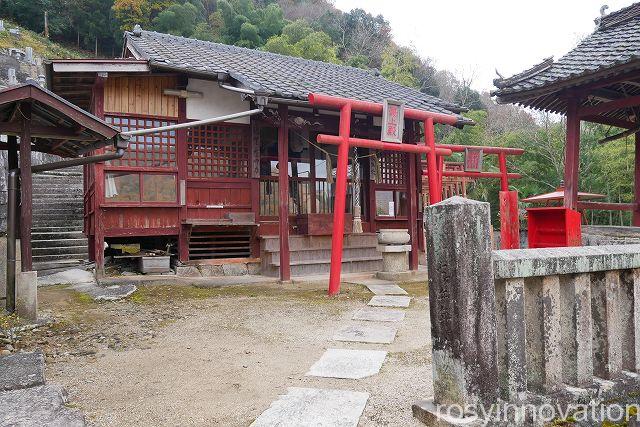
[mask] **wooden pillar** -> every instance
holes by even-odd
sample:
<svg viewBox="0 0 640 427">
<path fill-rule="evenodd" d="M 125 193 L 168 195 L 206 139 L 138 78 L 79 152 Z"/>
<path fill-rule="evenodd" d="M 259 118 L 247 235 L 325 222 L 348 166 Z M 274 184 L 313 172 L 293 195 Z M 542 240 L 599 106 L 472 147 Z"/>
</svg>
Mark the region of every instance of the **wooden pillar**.
<svg viewBox="0 0 640 427">
<path fill-rule="evenodd" d="M 280 250 L 279 254 L 280 258 L 280 281 L 285 282 L 290 281 L 291 274 L 290 269 L 289 232 L 289 208 L 288 201 L 289 197 L 288 180 L 288 109 L 286 105 L 279 105 L 280 125 L 278 131 L 278 163 L 279 173 L 278 177 L 279 189 L 279 230 Z"/>
<path fill-rule="evenodd" d="M 18 147 L 17 136 L 9 135 L 7 140 L 8 144 L 7 148 L 8 150 L 8 171 L 17 169 L 19 168 L 18 157 Z M 20 212 L 20 195 L 18 192 L 17 199 L 16 223 L 15 225 L 18 229 L 20 225 Z M 20 183 L 18 179 L 18 190 Z"/>
<path fill-rule="evenodd" d="M 93 201 L 94 205 L 93 238 L 88 240 L 94 245 L 91 249 L 94 255 L 96 277 L 102 277 L 104 273 L 104 247 L 105 237 L 103 217 L 103 210 L 105 183 L 104 163 L 96 163 L 94 171 L 94 192 Z M 104 120 L 104 84 L 107 78 L 106 74 L 98 74 L 94 83 L 92 96 L 93 98 L 93 107 L 94 115 Z M 96 154 L 104 151 L 104 149 L 99 149 Z"/>
<path fill-rule="evenodd" d="M 260 134 L 260 127 L 255 116 L 250 117 L 251 147 L 250 153 L 251 159 L 250 158 L 251 170 L 250 174 L 251 180 L 251 200 L 252 212 L 254 212 L 256 224 L 258 224 L 260 219 L 260 201 L 261 197 L 260 192 L 260 145 L 261 141 Z M 255 258 L 260 257 L 260 243 L 258 239 L 258 233 L 259 227 L 253 227 L 252 235 L 251 256 Z"/>
<path fill-rule="evenodd" d="M 21 269 L 23 272 L 32 271 L 32 255 L 31 240 L 32 218 L 32 184 L 31 161 L 31 104 L 25 103 L 21 105 L 21 112 L 24 117 L 19 149 L 20 153 L 19 163 L 20 167 L 20 179 L 21 183 L 20 188 L 21 199 L 20 220 Z"/>
<path fill-rule="evenodd" d="M 426 145 L 432 149 L 427 154 L 427 160 L 429 195 L 429 204 L 432 205 L 441 201 L 442 199 L 442 187 L 439 183 L 438 169 L 438 160 L 435 151 L 435 142 L 434 123 L 432 118 L 428 118 L 424 123 L 425 139 Z"/>
<path fill-rule="evenodd" d="M 409 270 L 417 270 L 419 265 L 419 256 L 418 233 L 417 225 L 418 203 L 416 168 L 416 158 L 418 155 L 414 153 L 407 153 L 406 157 L 407 161 L 407 177 L 408 207 L 408 227 L 410 238 L 411 251 L 409 255 Z M 412 123 L 408 123 L 409 126 L 405 126 L 408 132 L 407 137 L 412 144 L 415 140 Z"/>
<path fill-rule="evenodd" d="M 565 187 L 564 206 L 577 211 L 577 199 L 579 180 L 579 164 L 580 142 L 580 119 L 578 115 L 578 100 L 575 98 L 568 98 L 567 103 L 566 132 L 565 163 L 564 178 Z"/>
<path fill-rule="evenodd" d="M 186 201 L 187 181 L 188 177 L 187 166 L 188 149 L 187 144 L 187 129 L 180 129 L 176 131 L 177 143 L 176 151 L 178 171 L 177 177 L 178 179 L 179 210 L 178 214 L 179 222 L 178 249 L 178 256 L 180 261 L 184 262 L 188 261 L 189 255 L 188 245 L 189 237 L 189 229 L 185 222 L 188 213 Z M 178 123 L 183 123 L 187 121 L 186 102 L 186 98 L 178 98 Z M 187 83 L 186 81 L 180 85 L 179 89 L 186 89 Z"/>
<path fill-rule="evenodd" d="M 640 226 L 640 133 L 635 133 L 635 152 L 634 191 L 634 199 L 636 206 L 633 212 L 632 226 Z"/>
</svg>

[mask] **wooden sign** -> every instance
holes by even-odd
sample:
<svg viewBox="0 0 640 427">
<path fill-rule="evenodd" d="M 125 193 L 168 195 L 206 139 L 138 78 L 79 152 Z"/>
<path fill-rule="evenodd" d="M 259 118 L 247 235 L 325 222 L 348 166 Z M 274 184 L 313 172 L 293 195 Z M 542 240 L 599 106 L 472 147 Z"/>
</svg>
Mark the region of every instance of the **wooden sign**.
<svg viewBox="0 0 640 427">
<path fill-rule="evenodd" d="M 381 140 L 387 142 L 401 143 L 403 138 L 404 124 L 404 104 L 401 102 L 385 99 L 383 107 L 382 126 L 382 135 Z"/>
<path fill-rule="evenodd" d="M 468 172 L 482 172 L 483 150 L 480 148 L 476 148 L 470 147 L 465 149 L 464 166 L 464 170 Z"/>
</svg>

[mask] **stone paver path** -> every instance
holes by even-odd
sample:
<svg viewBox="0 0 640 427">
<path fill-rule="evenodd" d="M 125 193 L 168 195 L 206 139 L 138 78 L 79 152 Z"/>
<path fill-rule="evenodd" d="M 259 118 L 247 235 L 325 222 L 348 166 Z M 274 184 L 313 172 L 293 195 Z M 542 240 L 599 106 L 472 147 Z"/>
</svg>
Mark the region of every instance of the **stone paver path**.
<svg viewBox="0 0 640 427">
<path fill-rule="evenodd" d="M 355 312 L 351 320 L 369 321 L 384 322 L 398 322 L 403 320 L 405 316 L 404 311 L 400 310 L 391 309 L 382 307 L 365 307 Z"/>
<path fill-rule="evenodd" d="M 411 298 L 407 296 L 394 296 L 382 295 L 380 296 L 374 296 L 368 304 L 369 306 L 380 307 L 395 307 L 408 308 Z"/>
<path fill-rule="evenodd" d="M 394 284 L 390 284 L 388 285 L 367 285 L 367 287 L 370 291 L 376 295 L 407 295 L 407 292 L 399 286 Z"/>
<path fill-rule="evenodd" d="M 260 415 L 252 425 L 256 427 L 276 426 L 280 427 L 297 426 L 357 426 L 369 397 L 368 393 L 356 391 L 290 387 L 287 394 L 281 396 L 266 410 Z M 334 341 L 384 345 L 392 343 L 395 339 L 398 328 L 395 324 L 404 320 L 404 311 L 389 307 L 407 308 L 411 300 L 406 291 L 393 282 L 376 279 L 365 279 L 357 283 L 367 287 L 374 295 L 367 306 L 354 313 L 351 320 L 358 322 L 349 324 L 337 331 L 333 337 Z M 306 376 L 343 379 L 361 379 L 378 374 L 386 358 L 387 352 L 381 349 L 375 350 L 329 348 L 310 369 Z"/>
<path fill-rule="evenodd" d="M 397 327 L 394 327 L 382 325 L 348 325 L 337 332 L 332 338 L 337 341 L 358 342 L 384 344 L 389 344 L 394 341 L 397 331 Z"/>
<path fill-rule="evenodd" d="M 308 388 L 289 387 L 287 395 L 282 395 L 250 425 L 254 427 L 297 427 L 318 426 L 353 427 L 357 426 L 360 417 L 364 409 L 369 396 L 369 393 L 341 390 L 328 390 Z"/>
<path fill-rule="evenodd" d="M 359 379 L 374 375 L 378 373 L 387 355 L 387 351 L 373 350 L 330 349 L 328 349 L 318 361 L 314 364 L 306 375 L 330 378 Z"/>
</svg>

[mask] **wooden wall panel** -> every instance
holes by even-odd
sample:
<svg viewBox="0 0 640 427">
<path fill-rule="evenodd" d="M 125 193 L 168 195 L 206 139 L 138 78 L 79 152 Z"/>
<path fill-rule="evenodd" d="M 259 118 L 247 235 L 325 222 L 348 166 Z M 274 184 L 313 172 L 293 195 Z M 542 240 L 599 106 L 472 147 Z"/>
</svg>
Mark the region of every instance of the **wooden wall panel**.
<svg viewBox="0 0 640 427">
<path fill-rule="evenodd" d="M 152 207 L 136 208 L 123 207 L 119 208 L 111 208 L 103 209 L 105 233 L 108 237 L 111 231 L 126 229 L 130 230 L 132 235 L 136 235 L 138 231 L 153 229 L 161 231 L 157 234 L 162 234 L 162 229 L 176 228 L 179 227 L 178 212 L 178 208 L 160 208 Z"/>
<path fill-rule="evenodd" d="M 175 89 L 177 85 L 177 78 L 172 76 L 144 76 L 140 77 L 126 76 L 108 77 L 105 86 L 105 97 L 104 108 L 106 113 L 121 113 L 171 117 L 178 117 L 178 97 L 163 95 L 163 89 Z"/>
<path fill-rule="evenodd" d="M 226 213 L 231 212 L 251 212 L 252 207 L 251 200 L 251 184 L 250 180 L 240 180 L 218 182 L 214 181 L 194 181 L 190 180 L 187 184 L 187 190 L 186 199 L 188 210 L 187 217 L 190 219 L 220 219 L 225 217 Z"/>
</svg>

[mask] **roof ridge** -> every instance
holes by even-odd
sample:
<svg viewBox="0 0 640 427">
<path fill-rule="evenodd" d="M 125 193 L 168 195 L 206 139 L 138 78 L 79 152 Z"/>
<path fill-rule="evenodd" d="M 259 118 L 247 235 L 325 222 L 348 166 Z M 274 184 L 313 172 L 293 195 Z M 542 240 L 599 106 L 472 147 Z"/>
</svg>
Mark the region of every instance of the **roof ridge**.
<svg viewBox="0 0 640 427">
<path fill-rule="evenodd" d="M 332 66 L 340 68 L 346 68 L 377 77 L 371 70 L 350 66 L 348 65 L 309 59 L 305 58 L 292 56 L 263 50 L 244 47 L 217 42 L 201 40 L 194 38 L 168 34 L 150 30 L 141 30 L 142 33 L 154 34 L 162 38 L 171 38 L 184 40 L 189 43 L 193 43 L 208 46 L 215 46 L 228 49 L 261 54 L 269 56 L 273 56 L 300 61 L 302 61 L 313 64 L 320 64 Z M 133 33 L 125 30 L 125 34 L 135 40 L 135 39 L 140 38 Z"/>
<path fill-rule="evenodd" d="M 610 13 L 610 14 L 599 17 L 594 20 L 597 26 L 596 31 L 603 29 L 607 29 L 618 25 L 636 17 L 640 15 L 640 2 L 637 2 L 618 10 Z"/>
<path fill-rule="evenodd" d="M 500 78 L 494 79 L 493 83 L 496 87 L 500 89 L 511 86 L 516 83 L 534 76 L 546 70 L 554 64 L 553 55 L 544 59 L 539 63 L 519 73 L 507 78 Z"/>
</svg>

